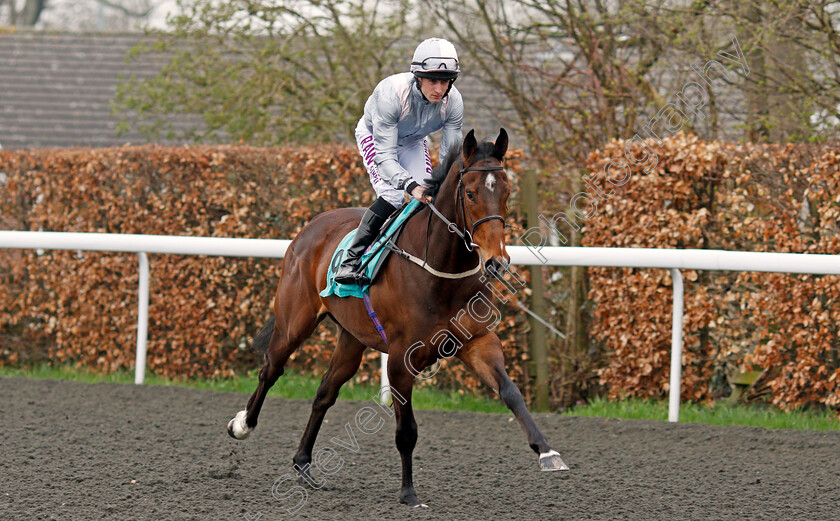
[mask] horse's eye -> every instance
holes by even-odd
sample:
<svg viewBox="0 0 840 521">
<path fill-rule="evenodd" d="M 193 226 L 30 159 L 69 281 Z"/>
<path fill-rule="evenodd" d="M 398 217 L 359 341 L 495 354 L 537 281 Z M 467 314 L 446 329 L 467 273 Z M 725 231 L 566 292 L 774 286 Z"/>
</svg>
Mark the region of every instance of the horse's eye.
<svg viewBox="0 0 840 521">
<path fill-rule="evenodd" d="M 466 194 L 470 201 L 475 201 L 475 197 L 473 193 L 473 192 L 468 190 L 467 192 L 466 190 Z"/>
</svg>

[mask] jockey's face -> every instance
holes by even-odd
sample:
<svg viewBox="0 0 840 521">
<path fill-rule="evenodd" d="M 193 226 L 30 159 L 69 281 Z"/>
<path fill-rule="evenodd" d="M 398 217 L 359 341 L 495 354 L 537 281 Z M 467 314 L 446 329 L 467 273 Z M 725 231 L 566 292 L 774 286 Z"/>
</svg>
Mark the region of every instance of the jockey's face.
<svg viewBox="0 0 840 521">
<path fill-rule="evenodd" d="M 445 94 L 449 86 L 449 80 L 441 79 L 418 78 L 420 89 L 426 99 L 435 104 L 440 102 Z"/>
</svg>

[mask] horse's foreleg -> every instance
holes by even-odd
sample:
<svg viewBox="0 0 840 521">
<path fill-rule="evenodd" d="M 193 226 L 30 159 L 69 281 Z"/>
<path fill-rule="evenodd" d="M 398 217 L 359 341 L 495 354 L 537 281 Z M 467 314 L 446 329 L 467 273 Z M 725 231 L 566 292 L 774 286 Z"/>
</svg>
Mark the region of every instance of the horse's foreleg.
<svg viewBox="0 0 840 521">
<path fill-rule="evenodd" d="M 305 480 L 315 487 L 310 475 L 310 466 L 313 448 L 321 425 L 327 411 L 336 401 L 341 386 L 355 374 L 361 364 L 362 359 L 366 346 L 342 328 L 338 337 L 337 346 L 330 360 L 329 366 L 317 391 L 312 407 L 312 411 L 297 452 L 293 459 L 301 484 Z"/>
<path fill-rule="evenodd" d="M 393 401 L 396 418 L 396 425 L 395 442 L 401 457 L 402 469 L 402 483 L 400 501 L 412 507 L 427 507 L 418 498 L 413 483 L 413 452 L 418 436 L 418 431 L 411 403 L 411 396 L 414 378 L 404 365 L 404 356 L 390 356 L 388 366 L 389 381 L 395 395 Z"/>
<path fill-rule="evenodd" d="M 497 393 L 514 415 L 527 435 L 529 445 L 539 456 L 540 469 L 546 471 L 569 470 L 568 466 L 564 463 L 558 452 L 552 449 L 532 418 L 518 388 L 511 380 L 504 367 L 504 359 L 500 341 L 495 334 L 491 333 L 484 336 L 473 339 L 460 350 L 457 355 L 484 383 Z"/>
<path fill-rule="evenodd" d="M 267 350 L 265 354 L 263 366 L 260 371 L 258 385 L 248 402 L 245 410 L 239 411 L 233 419 L 227 425 L 228 432 L 233 438 L 241 440 L 247 438 L 256 426 L 261 408 L 268 391 L 283 373 L 285 365 L 291 355 L 314 330 L 323 317 L 314 313 L 307 313 L 302 307 L 297 310 L 292 320 L 284 320 L 285 315 L 276 316 L 273 329 Z"/>
</svg>

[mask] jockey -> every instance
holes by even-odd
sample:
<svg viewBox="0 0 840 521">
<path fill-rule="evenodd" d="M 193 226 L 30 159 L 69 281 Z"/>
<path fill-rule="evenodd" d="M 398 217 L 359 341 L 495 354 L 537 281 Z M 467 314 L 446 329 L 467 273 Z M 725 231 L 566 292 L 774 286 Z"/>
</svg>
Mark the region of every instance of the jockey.
<svg viewBox="0 0 840 521">
<path fill-rule="evenodd" d="M 432 172 L 428 146 L 430 133 L 443 129 L 440 150 L 441 163 L 449 151 L 460 145 L 462 137 L 463 102 L 460 92 L 452 86 L 460 72 L 456 50 L 449 41 L 438 38 L 431 38 L 424 41 L 416 48 L 409 72 L 393 75 L 381 81 L 366 102 L 363 115 L 355 130 L 356 140 L 377 198 L 363 216 L 357 231 L 334 278 L 337 283 L 365 285 L 371 283 L 360 268 L 361 255 L 373 241 L 387 217 L 404 202 L 405 194 L 425 204 L 432 199 L 424 193 Z"/>
</svg>

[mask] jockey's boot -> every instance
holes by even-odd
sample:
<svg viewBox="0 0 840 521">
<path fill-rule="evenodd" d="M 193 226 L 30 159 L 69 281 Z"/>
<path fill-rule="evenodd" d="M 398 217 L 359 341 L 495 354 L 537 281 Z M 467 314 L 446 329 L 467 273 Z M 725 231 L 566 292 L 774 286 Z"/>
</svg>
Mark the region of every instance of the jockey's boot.
<svg viewBox="0 0 840 521">
<path fill-rule="evenodd" d="M 360 267 L 362 255 L 376 237 L 382 225 L 395 209 L 392 205 L 382 198 L 378 198 L 371 207 L 365 211 L 352 242 L 345 252 L 344 258 L 334 277 L 335 282 L 342 284 L 348 284 L 367 285 L 371 283 L 370 279 L 364 275 L 364 270 Z"/>
</svg>

